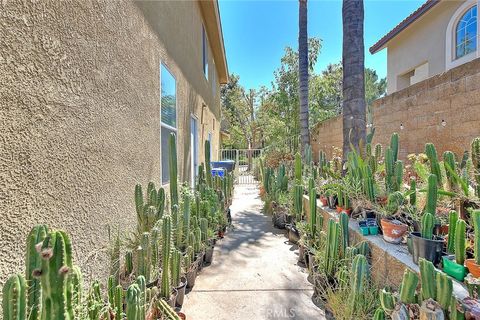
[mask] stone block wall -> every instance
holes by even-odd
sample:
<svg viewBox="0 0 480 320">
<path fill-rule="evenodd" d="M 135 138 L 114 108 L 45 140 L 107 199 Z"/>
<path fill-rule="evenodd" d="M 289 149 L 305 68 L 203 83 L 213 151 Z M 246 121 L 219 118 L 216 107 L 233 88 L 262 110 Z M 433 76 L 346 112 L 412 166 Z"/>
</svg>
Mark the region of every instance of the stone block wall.
<svg viewBox="0 0 480 320">
<path fill-rule="evenodd" d="M 404 159 L 408 154 L 423 152 L 425 143 L 430 142 L 434 143 L 440 155 L 447 150 L 460 154 L 469 149 L 469 144 L 473 138 L 480 135 L 480 58 L 420 82 L 402 90 L 377 100 L 373 104 L 373 123 L 376 129 L 374 143 L 387 144 L 393 132 L 398 132 L 400 139 L 400 149 L 399 156 Z M 317 125 L 312 131 L 312 139 L 315 158 L 318 157 L 318 150 L 324 150 L 331 157 L 332 146 L 342 147 L 342 120 L 340 116 Z M 443 120 L 445 125 L 441 125 Z"/>
</svg>

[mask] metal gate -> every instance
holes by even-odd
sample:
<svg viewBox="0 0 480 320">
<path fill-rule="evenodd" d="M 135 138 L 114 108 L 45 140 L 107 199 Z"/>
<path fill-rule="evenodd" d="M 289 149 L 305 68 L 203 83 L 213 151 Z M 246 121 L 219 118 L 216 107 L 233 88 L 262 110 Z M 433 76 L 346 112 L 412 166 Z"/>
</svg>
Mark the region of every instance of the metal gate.
<svg viewBox="0 0 480 320">
<path fill-rule="evenodd" d="M 256 178 L 259 173 L 259 160 L 262 155 L 262 149 L 220 149 L 220 160 L 231 160 L 235 161 L 235 167 L 234 171 L 235 181 L 236 184 L 254 184 L 258 183 Z"/>
</svg>

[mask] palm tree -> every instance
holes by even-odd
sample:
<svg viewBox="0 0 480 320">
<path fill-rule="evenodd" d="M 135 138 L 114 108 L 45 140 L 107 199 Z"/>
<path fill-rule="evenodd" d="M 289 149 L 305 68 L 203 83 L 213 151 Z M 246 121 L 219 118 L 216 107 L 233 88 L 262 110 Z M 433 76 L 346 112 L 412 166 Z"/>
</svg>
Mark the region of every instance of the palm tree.
<svg viewBox="0 0 480 320">
<path fill-rule="evenodd" d="M 299 89 L 300 111 L 300 124 L 301 144 L 302 156 L 304 153 L 304 147 L 310 144 L 309 123 L 308 91 L 309 82 L 308 75 L 308 46 L 307 23 L 307 0 L 299 0 Z"/>
<path fill-rule="evenodd" d="M 358 152 L 361 145 L 361 141 L 365 142 L 366 138 L 366 108 L 365 95 L 364 62 L 364 7 L 363 0 L 343 0 L 342 14 L 343 22 L 343 158 L 346 159 L 348 153 L 351 149 L 350 142 Z"/>
</svg>

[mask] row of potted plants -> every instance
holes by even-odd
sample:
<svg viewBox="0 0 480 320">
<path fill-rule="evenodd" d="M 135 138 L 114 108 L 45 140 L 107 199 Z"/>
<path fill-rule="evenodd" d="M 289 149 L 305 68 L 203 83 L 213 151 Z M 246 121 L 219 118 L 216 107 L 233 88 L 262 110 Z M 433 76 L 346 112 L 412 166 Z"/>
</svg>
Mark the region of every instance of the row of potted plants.
<svg viewBox="0 0 480 320">
<path fill-rule="evenodd" d="M 104 287 L 99 280 L 93 280 L 88 290 L 83 289 L 82 272 L 74 262 L 71 242 L 67 233 L 59 230 L 50 230 L 45 224 L 34 227 L 28 236 L 25 274 L 15 274 L 9 278 L 3 289 L 3 320 L 22 319 L 125 319 L 129 320 L 162 319 L 185 319 L 185 315 L 180 312 L 187 288 L 193 288 L 198 272 L 212 261 L 213 249 L 217 239 L 222 238 L 227 226 L 227 210 L 231 203 L 233 188 L 233 178 L 230 173 L 223 177 L 211 176 L 209 142 L 205 144 L 206 162 L 200 166 L 199 174 L 194 191 L 186 185 L 178 187 L 175 135 L 171 135 L 169 142 L 170 154 L 169 168 L 171 177 L 168 198 L 163 188 L 157 189 L 151 181 L 144 192 L 141 185 L 135 186 L 136 229 L 127 239 L 123 239 L 119 228 L 110 246 L 110 275 Z"/>
</svg>

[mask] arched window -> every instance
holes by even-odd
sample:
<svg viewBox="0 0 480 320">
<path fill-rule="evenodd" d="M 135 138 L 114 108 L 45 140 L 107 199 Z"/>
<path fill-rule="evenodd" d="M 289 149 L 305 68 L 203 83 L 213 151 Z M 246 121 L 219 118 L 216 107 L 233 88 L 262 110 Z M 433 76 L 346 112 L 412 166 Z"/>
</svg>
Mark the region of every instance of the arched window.
<svg viewBox="0 0 480 320">
<path fill-rule="evenodd" d="M 476 52 L 477 48 L 477 6 L 475 5 L 466 11 L 464 15 L 460 19 L 457 24 L 455 30 L 455 55 L 456 59 L 460 58 L 474 52 Z"/>
</svg>

